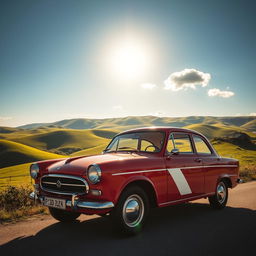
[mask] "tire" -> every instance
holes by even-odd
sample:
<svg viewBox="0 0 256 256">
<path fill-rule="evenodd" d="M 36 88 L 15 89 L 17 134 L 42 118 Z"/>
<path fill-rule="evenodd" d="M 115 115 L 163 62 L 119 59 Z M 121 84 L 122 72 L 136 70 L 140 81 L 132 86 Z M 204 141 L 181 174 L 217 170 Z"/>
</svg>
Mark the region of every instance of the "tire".
<svg viewBox="0 0 256 256">
<path fill-rule="evenodd" d="M 75 212 L 71 212 L 59 209 L 49 207 L 49 211 L 52 216 L 52 217 L 61 222 L 72 222 L 76 220 L 80 215 L 80 213 Z"/>
<path fill-rule="evenodd" d="M 209 201 L 210 204 L 212 208 L 217 209 L 222 209 L 226 206 L 228 198 L 228 188 L 227 184 L 223 181 L 219 181 L 216 187 L 216 191 L 215 195 L 208 197 Z"/>
<path fill-rule="evenodd" d="M 149 201 L 147 196 L 144 190 L 137 186 L 132 186 L 134 187 L 129 187 L 122 193 L 116 206 L 111 212 L 110 216 L 114 225 L 116 230 L 119 232 L 131 235 L 135 235 L 141 231 L 147 217 L 149 210 Z"/>
</svg>

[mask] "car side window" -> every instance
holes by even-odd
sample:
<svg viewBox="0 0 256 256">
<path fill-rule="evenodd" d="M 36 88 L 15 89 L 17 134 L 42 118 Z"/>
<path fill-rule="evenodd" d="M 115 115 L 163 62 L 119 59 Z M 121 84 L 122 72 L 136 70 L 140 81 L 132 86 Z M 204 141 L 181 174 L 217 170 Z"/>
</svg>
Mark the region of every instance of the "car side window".
<svg viewBox="0 0 256 256">
<path fill-rule="evenodd" d="M 178 133 L 172 133 L 168 141 L 167 147 L 167 151 L 170 152 L 174 149 L 178 149 L 179 151 L 179 153 L 193 153 L 193 149 L 191 143 L 190 138 L 188 134 Z"/>
<path fill-rule="evenodd" d="M 195 146 L 197 153 L 202 154 L 212 154 L 212 153 L 208 146 L 205 142 L 200 136 L 194 135 L 193 134 L 193 138 Z"/>
</svg>

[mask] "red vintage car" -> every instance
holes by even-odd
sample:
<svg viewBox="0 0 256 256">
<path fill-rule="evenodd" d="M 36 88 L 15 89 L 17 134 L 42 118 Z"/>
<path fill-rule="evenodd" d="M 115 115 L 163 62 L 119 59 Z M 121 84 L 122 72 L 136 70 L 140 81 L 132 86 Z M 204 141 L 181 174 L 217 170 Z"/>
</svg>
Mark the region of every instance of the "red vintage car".
<svg viewBox="0 0 256 256">
<path fill-rule="evenodd" d="M 197 132 L 185 129 L 168 127 L 154 127 L 135 129 L 123 132 L 115 136 L 101 155 L 87 156 L 37 162 L 31 165 L 30 173 L 35 182 L 35 191 L 29 196 L 49 207 L 49 211 L 54 218 L 60 221 L 73 221 L 81 214 L 87 214 L 110 215 L 116 227 L 128 233 L 137 233 L 143 225 L 151 207 L 162 207 L 208 197 L 211 207 L 219 209 L 224 208 L 228 198 L 228 189 L 236 186 L 239 181 L 239 162 L 234 159 L 220 157 L 205 137 Z"/>
</svg>

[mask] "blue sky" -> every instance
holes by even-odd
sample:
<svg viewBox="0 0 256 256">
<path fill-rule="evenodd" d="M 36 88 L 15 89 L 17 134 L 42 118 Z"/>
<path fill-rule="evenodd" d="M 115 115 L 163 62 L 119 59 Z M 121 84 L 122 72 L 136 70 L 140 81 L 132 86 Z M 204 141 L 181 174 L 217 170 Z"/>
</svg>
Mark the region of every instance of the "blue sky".
<svg viewBox="0 0 256 256">
<path fill-rule="evenodd" d="M 95 118 L 114 117 L 133 115 L 184 116 L 193 115 L 211 115 L 215 116 L 234 115 L 248 115 L 256 112 L 255 94 L 256 52 L 255 14 L 256 8 L 254 1 L 148 1 L 82 1 L 25 0 L 21 1 L 1 1 L 0 14 L 0 125 L 13 126 L 34 122 L 49 122 L 64 119 L 83 117 Z"/>
</svg>

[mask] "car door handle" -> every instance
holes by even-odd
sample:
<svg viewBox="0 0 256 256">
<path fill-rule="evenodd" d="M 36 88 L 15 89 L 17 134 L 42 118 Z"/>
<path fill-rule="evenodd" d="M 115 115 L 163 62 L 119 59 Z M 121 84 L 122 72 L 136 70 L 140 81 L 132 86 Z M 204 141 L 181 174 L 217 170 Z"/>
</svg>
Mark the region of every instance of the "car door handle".
<svg viewBox="0 0 256 256">
<path fill-rule="evenodd" d="M 201 163 L 202 161 L 202 159 L 198 158 L 194 160 L 196 161 L 195 162 Z"/>
</svg>

